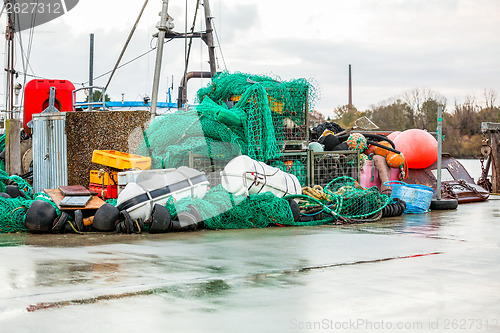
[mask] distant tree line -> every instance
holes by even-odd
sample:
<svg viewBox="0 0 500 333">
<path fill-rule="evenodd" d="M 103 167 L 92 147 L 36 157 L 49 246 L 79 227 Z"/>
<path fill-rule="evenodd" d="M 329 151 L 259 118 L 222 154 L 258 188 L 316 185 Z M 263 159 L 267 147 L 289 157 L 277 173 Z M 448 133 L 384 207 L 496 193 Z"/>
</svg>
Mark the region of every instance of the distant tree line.
<svg viewBox="0 0 500 333">
<path fill-rule="evenodd" d="M 443 152 L 447 152 L 456 157 L 478 157 L 482 141 L 481 122 L 500 122 L 500 108 L 497 104 L 497 93 L 493 90 L 485 90 L 483 100 L 479 101 L 469 95 L 462 104 L 457 102 L 451 107 L 447 107 L 445 97 L 434 91 L 422 89 L 415 89 L 403 93 L 399 96 L 383 102 L 365 111 L 359 111 L 354 106 L 346 105 L 340 106 L 334 109 L 334 119 L 328 118 L 328 121 L 333 121 L 344 127 L 354 126 L 355 121 L 361 117 L 366 116 L 379 126 L 382 131 L 401 131 L 413 128 L 423 129 L 432 132 L 436 132 L 437 126 L 437 112 L 438 106 L 443 106 Z"/>
</svg>

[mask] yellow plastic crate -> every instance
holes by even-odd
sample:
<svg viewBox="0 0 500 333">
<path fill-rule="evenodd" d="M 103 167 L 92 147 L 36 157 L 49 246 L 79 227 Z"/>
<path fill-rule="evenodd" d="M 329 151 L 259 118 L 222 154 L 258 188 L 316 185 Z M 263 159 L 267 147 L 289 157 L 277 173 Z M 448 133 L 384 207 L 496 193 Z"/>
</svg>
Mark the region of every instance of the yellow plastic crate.
<svg viewBox="0 0 500 333">
<path fill-rule="evenodd" d="M 145 170 L 149 170 L 151 167 L 151 158 L 117 151 L 111 150 L 93 150 L 92 162 L 95 163 L 121 170 L 134 169 Z"/>
<path fill-rule="evenodd" d="M 110 172 L 112 173 L 104 172 L 100 177 L 99 174 L 99 170 L 91 170 L 90 173 L 90 183 L 92 183 L 102 185 L 117 185 L 118 173 L 119 172 Z"/>
<path fill-rule="evenodd" d="M 272 97 L 268 96 L 269 108 L 270 106 L 271 111 L 275 112 L 280 114 L 283 113 L 283 102 L 281 102 L 277 100 Z M 230 98 L 231 101 L 237 102 L 241 99 L 241 95 L 232 95 Z"/>
</svg>

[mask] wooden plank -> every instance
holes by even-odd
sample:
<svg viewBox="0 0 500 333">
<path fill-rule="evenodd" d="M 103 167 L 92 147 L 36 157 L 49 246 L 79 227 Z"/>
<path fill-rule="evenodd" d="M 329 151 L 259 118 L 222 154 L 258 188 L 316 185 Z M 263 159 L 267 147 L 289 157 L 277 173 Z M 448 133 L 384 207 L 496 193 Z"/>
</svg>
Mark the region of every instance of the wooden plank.
<svg viewBox="0 0 500 333">
<path fill-rule="evenodd" d="M 21 165 L 20 142 L 20 137 L 21 123 L 19 119 L 10 119 L 6 120 L 5 143 L 5 162 L 6 172 L 10 175 L 22 175 Z"/>
<path fill-rule="evenodd" d="M 57 206 L 60 210 L 65 211 L 73 211 L 78 209 L 87 210 L 92 210 L 92 209 L 96 210 L 102 206 L 105 202 L 100 198 L 96 196 L 93 196 L 89 203 L 84 207 L 62 207 L 61 208 L 60 203 L 64 197 L 64 194 L 58 189 L 44 189 L 44 192 L 49 195 L 52 200 Z"/>
</svg>

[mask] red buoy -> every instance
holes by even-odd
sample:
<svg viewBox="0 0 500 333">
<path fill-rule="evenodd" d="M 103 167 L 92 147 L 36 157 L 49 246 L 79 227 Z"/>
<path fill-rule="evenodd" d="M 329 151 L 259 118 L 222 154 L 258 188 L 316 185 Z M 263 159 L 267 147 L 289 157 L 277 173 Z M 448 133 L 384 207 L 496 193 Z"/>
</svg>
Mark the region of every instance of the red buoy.
<svg viewBox="0 0 500 333">
<path fill-rule="evenodd" d="M 396 131 L 391 133 L 386 137 L 390 140 L 394 142 L 394 140 L 400 133 L 401 135 L 401 131 Z"/>
<path fill-rule="evenodd" d="M 431 134 L 426 131 L 418 129 L 410 129 L 399 134 L 393 141 L 397 150 L 403 153 L 409 168 L 414 169 L 422 169 L 428 167 L 437 161 L 437 141 Z"/>
</svg>

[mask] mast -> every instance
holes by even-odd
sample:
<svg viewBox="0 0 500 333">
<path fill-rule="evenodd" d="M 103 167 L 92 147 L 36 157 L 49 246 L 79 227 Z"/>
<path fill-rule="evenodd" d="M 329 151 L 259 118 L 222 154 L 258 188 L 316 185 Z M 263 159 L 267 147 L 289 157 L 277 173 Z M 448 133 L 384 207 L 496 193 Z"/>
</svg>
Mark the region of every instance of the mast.
<svg viewBox="0 0 500 333">
<path fill-rule="evenodd" d="M 210 9 L 209 0 L 204 0 L 205 19 L 206 27 L 206 39 L 205 41 L 208 47 L 208 51 L 211 77 L 214 77 L 216 73 L 215 54 L 215 48 L 213 40 L 213 35 L 212 18 Z"/>
<path fill-rule="evenodd" d="M 156 115 L 156 112 L 158 95 L 159 83 L 161 71 L 161 67 L 163 52 L 163 46 L 166 32 L 167 28 L 167 20 L 168 16 L 167 12 L 168 8 L 168 0 L 162 0 L 162 7 L 160 23 L 158 28 L 159 32 L 158 34 L 157 49 L 155 68 L 152 91 L 151 102 L 151 116 L 153 119 Z"/>
<path fill-rule="evenodd" d="M 6 44 L 6 51 L 7 55 L 6 68 L 6 75 L 5 98 L 5 103 L 6 119 L 13 119 L 13 100 L 14 71 L 14 23 L 12 19 L 12 14 L 8 11 L 6 11 L 7 17 L 6 34 L 5 32 Z"/>
<path fill-rule="evenodd" d="M 89 64 L 89 86 L 91 87 L 89 90 L 89 97 L 88 101 L 89 101 L 88 111 L 92 111 L 93 107 L 93 90 L 92 88 L 94 84 L 93 81 L 94 58 L 94 33 L 91 33 L 89 37 L 90 37 L 90 43 Z M 104 98 L 103 96 L 100 97 Z"/>
</svg>

